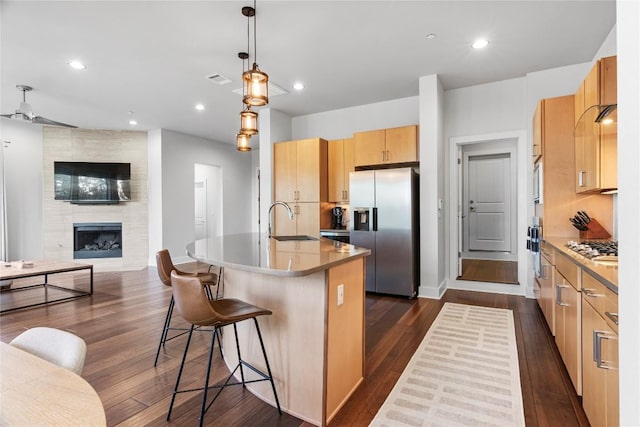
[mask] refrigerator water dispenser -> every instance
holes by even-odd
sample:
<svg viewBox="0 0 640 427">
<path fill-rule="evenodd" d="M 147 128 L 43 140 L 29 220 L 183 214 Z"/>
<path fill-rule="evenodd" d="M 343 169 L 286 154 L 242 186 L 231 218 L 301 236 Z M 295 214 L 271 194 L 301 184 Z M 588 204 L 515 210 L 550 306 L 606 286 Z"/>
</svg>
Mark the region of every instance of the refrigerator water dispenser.
<svg viewBox="0 0 640 427">
<path fill-rule="evenodd" d="M 359 231 L 370 231 L 370 213 L 369 209 L 363 208 L 354 208 L 353 212 L 354 214 L 354 220 L 353 229 Z"/>
</svg>

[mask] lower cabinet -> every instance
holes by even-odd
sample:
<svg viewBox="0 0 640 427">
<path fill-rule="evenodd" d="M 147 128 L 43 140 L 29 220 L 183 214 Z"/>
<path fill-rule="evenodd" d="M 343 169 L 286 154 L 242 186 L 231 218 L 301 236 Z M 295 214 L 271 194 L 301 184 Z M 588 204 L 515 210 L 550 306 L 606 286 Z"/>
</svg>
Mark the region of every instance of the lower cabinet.
<svg viewBox="0 0 640 427">
<path fill-rule="evenodd" d="M 560 274 L 556 272 L 555 279 L 556 300 L 555 321 L 555 338 L 557 346 L 576 391 L 579 396 L 582 392 L 581 321 L 581 300 L 580 293 Z"/>
<path fill-rule="evenodd" d="M 582 307 L 582 336 L 583 374 L 583 408 L 592 427 L 606 427 L 619 425 L 619 382 L 618 359 L 618 336 L 611 323 L 606 317 L 606 312 L 601 309 L 605 307 L 609 290 L 598 289 L 583 294 Z"/>
<path fill-rule="evenodd" d="M 554 275 L 555 269 L 551 260 L 553 255 L 549 254 L 546 257 L 544 253 L 541 253 L 541 276 L 535 279 L 539 286 L 539 293 L 538 302 L 545 317 L 547 323 L 552 334 L 555 336 L 555 322 L 555 304 L 556 294 L 554 286 Z"/>
<path fill-rule="evenodd" d="M 319 230 L 324 227 L 321 223 L 320 203 L 299 203 L 290 205 L 294 215 L 293 221 L 289 219 L 286 211 L 282 208 L 275 213 L 275 230 L 277 235 L 308 235 L 314 237 L 319 237 Z"/>
</svg>

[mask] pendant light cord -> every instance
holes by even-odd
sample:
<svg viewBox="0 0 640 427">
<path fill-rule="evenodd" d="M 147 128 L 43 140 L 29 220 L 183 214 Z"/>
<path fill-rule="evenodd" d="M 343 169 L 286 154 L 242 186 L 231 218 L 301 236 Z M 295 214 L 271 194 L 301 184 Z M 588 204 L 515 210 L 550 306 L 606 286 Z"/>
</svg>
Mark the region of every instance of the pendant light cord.
<svg viewBox="0 0 640 427">
<path fill-rule="evenodd" d="M 254 0 L 254 18 L 253 16 L 254 22 L 254 64 L 257 64 L 257 38 L 256 27 L 257 15 L 256 0 Z"/>
</svg>

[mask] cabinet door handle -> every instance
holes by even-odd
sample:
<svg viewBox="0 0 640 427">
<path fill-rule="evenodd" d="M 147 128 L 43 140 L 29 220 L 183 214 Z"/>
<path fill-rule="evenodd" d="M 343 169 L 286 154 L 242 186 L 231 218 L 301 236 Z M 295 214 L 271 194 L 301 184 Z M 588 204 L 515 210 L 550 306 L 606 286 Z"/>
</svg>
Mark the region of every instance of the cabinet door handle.
<svg viewBox="0 0 640 427">
<path fill-rule="evenodd" d="M 569 304 L 562 302 L 562 293 L 561 289 L 563 288 L 567 288 L 568 286 L 560 284 L 556 284 L 556 304 L 564 307 L 569 306 Z"/>
<path fill-rule="evenodd" d="M 616 339 L 608 335 L 607 335 L 605 331 L 593 330 L 593 359 L 596 363 L 597 368 L 613 370 L 613 366 L 607 365 L 607 362 L 602 360 L 602 339 Z"/>
<path fill-rule="evenodd" d="M 599 298 L 604 296 L 605 295 L 595 293 L 594 291 L 595 291 L 594 289 L 586 288 L 582 288 L 582 291 L 586 296 L 595 298 Z"/>
<path fill-rule="evenodd" d="M 578 177 L 579 187 L 583 187 L 585 186 L 584 181 L 584 175 L 585 171 L 579 171 L 578 173 Z"/>
<path fill-rule="evenodd" d="M 390 152 L 388 149 L 386 152 L 386 160 L 389 161 L 390 161 Z"/>
<path fill-rule="evenodd" d="M 382 154 L 381 161 L 384 162 L 385 160 L 385 152 L 384 150 L 380 153 Z"/>
<path fill-rule="evenodd" d="M 618 313 L 606 312 L 605 311 L 605 315 L 611 320 L 616 324 L 614 325 L 619 325 L 618 321 L 619 317 L 618 318 Z"/>
</svg>

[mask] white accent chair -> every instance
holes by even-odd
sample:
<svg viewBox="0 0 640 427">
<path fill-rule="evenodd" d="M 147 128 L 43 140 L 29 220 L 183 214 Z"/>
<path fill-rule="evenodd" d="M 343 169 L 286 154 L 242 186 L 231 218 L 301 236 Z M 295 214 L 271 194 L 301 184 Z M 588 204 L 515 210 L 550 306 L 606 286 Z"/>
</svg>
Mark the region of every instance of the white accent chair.
<svg viewBox="0 0 640 427">
<path fill-rule="evenodd" d="M 15 347 L 39 357 L 68 370 L 80 375 L 83 368 L 87 349 L 86 344 L 83 339 L 71 333 L 57 329 L 45 327 L 33 327 L 22 333 L 11 341 L 10 344 Z"/>
</svg>

